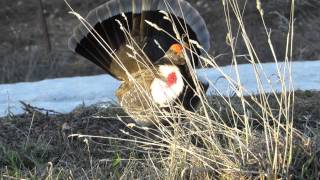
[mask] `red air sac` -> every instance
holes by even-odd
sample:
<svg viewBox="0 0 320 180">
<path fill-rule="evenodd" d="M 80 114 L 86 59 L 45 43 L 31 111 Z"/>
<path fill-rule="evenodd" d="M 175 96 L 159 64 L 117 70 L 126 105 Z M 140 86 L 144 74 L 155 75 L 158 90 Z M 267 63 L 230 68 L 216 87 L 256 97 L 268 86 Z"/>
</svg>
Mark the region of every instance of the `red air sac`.
<svg viewBox="0 0 320 180">
<path fill-rule="evenodd" d="M 170 87 L 176 83 L 177 79 L 176 73 L 174 72 L 170 73 L 167 77 L 167 82 L 166 82 L 169 87 Z"/>
</svg>

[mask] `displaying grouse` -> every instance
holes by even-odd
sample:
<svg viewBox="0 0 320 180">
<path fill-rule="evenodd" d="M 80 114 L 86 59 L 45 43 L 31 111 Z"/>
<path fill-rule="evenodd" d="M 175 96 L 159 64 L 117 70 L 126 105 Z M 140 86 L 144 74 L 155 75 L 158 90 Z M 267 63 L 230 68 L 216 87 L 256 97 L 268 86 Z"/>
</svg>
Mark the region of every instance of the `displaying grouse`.
<svg viewBox="0 0 320 180">
<path fill-rule="evenodd" d="M 69 40 L 68 45 L 70 49 L 91 61 L 103 69 L 109 74 L 122 82 L 116 93 L 119 103 L 130 116 L 139 124 L 148 125 L 152 124 L 164 112 L 168 112 L 172 106 L 178 105 L 187 110 L 194 111 L 199 102 L 199 98 L 195 92 L 197 83 L 206 91 L 209 84 L 193 79 L 189 68 L 194 68 L 199 66 L 199 54 L 204 50 L 209 50 L 209 34 L 204 21 L 197 11 L 187 2 L 182 0 L 111 0 L 88 12 L 87 16 L 78 27 L 75 28 L 72 36 Z M 199 45 L 204 48 L 200 49 Z"/>
</svg>

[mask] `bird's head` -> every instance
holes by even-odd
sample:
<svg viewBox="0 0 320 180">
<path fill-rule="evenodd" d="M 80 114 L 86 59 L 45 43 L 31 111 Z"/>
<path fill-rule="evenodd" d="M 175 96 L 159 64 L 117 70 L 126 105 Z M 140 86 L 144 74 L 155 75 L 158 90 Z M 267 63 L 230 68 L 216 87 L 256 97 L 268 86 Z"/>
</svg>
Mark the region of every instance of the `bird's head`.
<svg viewBox="0 0 320 180">
<path fill-rule="evenodd" d="M 178 43 L 174 43 L 176 44 L 172 44 L 168 50 L 162 58 L 158 60 L 157 64 L 169 64 L 178 65 L 176 66 L 184 65 L 186 64 L 186 60 L 184 56 L 184 50 L 182 45 Z"/>
</svg>

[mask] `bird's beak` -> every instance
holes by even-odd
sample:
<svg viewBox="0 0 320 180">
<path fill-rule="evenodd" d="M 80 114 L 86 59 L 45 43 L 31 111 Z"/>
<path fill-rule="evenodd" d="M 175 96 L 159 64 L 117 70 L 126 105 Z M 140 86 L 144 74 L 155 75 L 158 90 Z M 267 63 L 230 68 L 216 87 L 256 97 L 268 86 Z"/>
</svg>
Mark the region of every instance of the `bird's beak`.
<svg viewBox="0 0 320 180">
<path fill-rule="evenodd" d="M 154 65 L 162 65 L 166 63 L 168 63 L 169 60 L 164 56 L 165 57 L 162 57 L 155 62 L 154 61 Z"/>
</svg>

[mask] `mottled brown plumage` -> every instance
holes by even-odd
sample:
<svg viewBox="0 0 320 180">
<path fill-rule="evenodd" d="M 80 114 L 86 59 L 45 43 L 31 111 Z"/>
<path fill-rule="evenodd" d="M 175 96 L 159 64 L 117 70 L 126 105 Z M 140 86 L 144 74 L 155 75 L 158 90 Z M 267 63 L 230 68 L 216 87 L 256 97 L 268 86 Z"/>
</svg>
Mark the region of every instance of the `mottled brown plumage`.
<svg viewBox="0 0 320 180">
<path fill-rule="evenodd" d="M 151 90 L 151 86 L 155 79 L 158 79 L 166 83 L 167 83 L 173 78 L 163 76 L 159 71 L 159 67 L 165 65 L 170 66 L 183 65 L 185 64 L 185 60 L 182 53 L 178 54 L 173 48 L 170 48 L 163 58 L 156 62 L 156 65 L 153 65 L 152 67 L 140 69 L 140 70 L 130 74 L 131 76 L 127 80 L 122 82 L 122 83 L 116 92 L 116 95 L 120 104 L 128 114 L 140 124 L 146 125 L 151 124 L 151 120 L 154 122 L 162 118 L 155 118 L 153 117 L 158 116 L 162 113 L 158 111 L 165 107 L 159 107 L 155 102 L 152 96 Z M 177 47 L 177 44 L 174 44 L 173 47 Z M 170 84 L 167 85 L 170 86 Z M 179 94 L 176 95 L 179 96 Z"/>
<path fill-rule="evenodd" d="M 132 81 L 128 80 L 123 82 L 117 90 L 116 95 L 120 104 L 128 114 L 141 124 L 146 124 L 150 123 L 150 118 L 154 115 L 152 110 L 154 105 L 152 99 L 150 90 L 150 86 L 155 77 L 156 72 L 146 69 L 144 69 L 132 74 Z"/>
<path fill-rule="evenodd" d="M 129 115 L 139 123 L 146 125 L 153 124 L 150 122 L 159 119 L 154 117 L 168 110 L 168 106 L 180 105 L 187 110 L 194 110 L 199 101 L 193 90 L 196 87 L 186 64 L 187 59 L 184 55 L 188 54 L 192 66 L 199 66 L 199 59 L 195 53 L 200 54 L 201 50 L 197 47 L 193 47 L 194 52 L 192 53 L 181 46 L 179 37 L 186 37 L 186 32 L 190 39 L 197 42 L 203 46 L 206 51 L 209 47 L 209 35 L 205 24 L 202 18 L 196 10 L 187 2 L 183 0 L 111 0 L 106 3 L 90 11 L 86 19 L 91 27 L 81 24 L 75 29 L 73 34 L 69 41 L 69 48 L 91 61 L 103 69 L 109 74 L 122 82 L 116 93 L 119 103 Z M 184 44 L 188 46 L 190 45 L 189 39 L 184 40 Z M 206 89 L 207 85 L 202 82 L 199 83 Z M 158 27 L 152 27 L 148 22 L 152 23 Z"/>
</svg>

